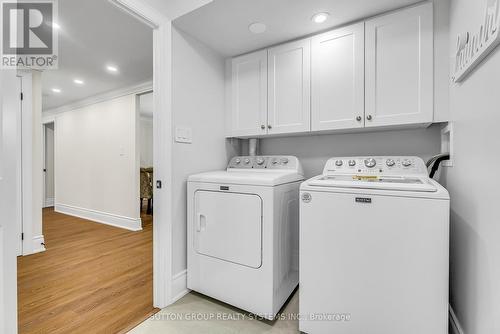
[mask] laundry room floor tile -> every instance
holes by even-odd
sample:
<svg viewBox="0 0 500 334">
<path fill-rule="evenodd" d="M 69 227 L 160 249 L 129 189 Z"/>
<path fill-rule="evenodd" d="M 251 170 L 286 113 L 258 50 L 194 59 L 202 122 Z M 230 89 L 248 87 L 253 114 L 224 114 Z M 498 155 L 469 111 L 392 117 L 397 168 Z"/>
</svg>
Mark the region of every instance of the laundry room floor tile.
<svg viewBox="0 0 500 334">
<path fill-rule="evenodd" d="M 129 334 L 156 334 L 160 333 L 179 334 L 204 333 L 205 334 L 226 334 L 239 333 L 250 334 L 255 333 L 286 334 L 299 333 L 297 317 L 298 311 L 298 291 L 296 291 L 280 313 L 276 321 L 258 320 L 250 314 L 213 299 L 194 292 L 188 294 L 172 305 L 162 310 L 129 332 Z"/>
</svg>

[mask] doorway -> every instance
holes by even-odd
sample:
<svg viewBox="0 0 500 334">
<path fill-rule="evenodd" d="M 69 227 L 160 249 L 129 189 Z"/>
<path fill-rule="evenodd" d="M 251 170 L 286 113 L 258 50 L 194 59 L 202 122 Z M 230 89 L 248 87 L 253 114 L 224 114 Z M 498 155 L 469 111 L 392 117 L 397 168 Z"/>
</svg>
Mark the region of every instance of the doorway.
<svg viewBox="0 0 500 334">
<path fill-rule="evenodd" d="M 141 219 L 152 219 L 153 213 L 153 182 L 154 184 L 153 152 L 153 92 L 146 92 L 146 93 L 138 95 L 138 143 L 140 163 L 140 192 L 139 196 L 140 204 Z"/>
<path fill-rule="evenodd" d="M 42 83 L 44 107 L 43 119 L 53 118 L 38 130 L 44 143 L 38 152 L 43 159 L 43 201 L 43 233 L 46 245 L 46 252 L 19 258 L 18 266 L 19 329 L 21 333 L 51 332 L 55 326 L 68 332 L 85 329 L 89 332 L 116 332 L 126 330 L 128 325 L 137 324 L 158 310 L 153 305 L 153 217 L 141 224 L 139 212 L 139 166 L 136 157 L 136 95 L 152 89 L 153 45 L 153 30 L 118 9 L 105 0 L 92 0 L 84 4 L 72 2 L 60 4 L 60 29 L 63 33 L 60 43 L 62 50 L 72 49 L 75 40 L 82 39 L 89 43 L 97 39 L 95 31 L 79 31 L 90 27 L 86 22 L 78 26 L 77 17 L 94 15 L 93 30 L 99 20 L 109 28 L 108 34 L 123 34 L 114 38 L 102 38 L 100 53 L 93 54 L 97 47 L 88 47 L 78 51 L 86 54 L 65 64 L 61 59 L 59 70 L 42 73 Z M 150 44 L 135 46 L 139 50 L 132 54 L 133 34 L 143 42 L 147 38 Z M 141 56 L 148 55 L 147 79 L 141 68 Z M 152 119 L 148 150 L 153 151 Z M 150 169 L 154 164 L 152 156 L 147 162 Z M 93 11 L 97 5 L 100 10 L 98 18 Z M 154 210 L 151 195 L 149 212 Z M 151 172 L 150 189 L 152 194 L 153 177 Z M 85 62 L 83 66 L 74 66 L 78 61 Z M 151 96 L 151 119 L 154 102 Z M 84 16 L 85 8 L 93 12 Z M 101 27 L 101 35 L 106 35 L 105 28 Z M 100 56 L 99 63 L 92 63 Z M 124 29 L 112 29 L 117 25 Z M 135 55 L 135 62 L 129 62 Z"/>
<path fill-rule="evenodd" d="M 44 142 L 43 146 L 44 150 L 43 155 L 44 162 L 43 160 L 44 169 L 43 167 L 44 177 L 44 191 L 43 208 L 53 207 L 55 198 L 55 184 L 54 161 L 55 157 L 54 126 L 55 126 L 54 122 L 50 122 L 43 125 L 43 134 Z"/>
</svg>

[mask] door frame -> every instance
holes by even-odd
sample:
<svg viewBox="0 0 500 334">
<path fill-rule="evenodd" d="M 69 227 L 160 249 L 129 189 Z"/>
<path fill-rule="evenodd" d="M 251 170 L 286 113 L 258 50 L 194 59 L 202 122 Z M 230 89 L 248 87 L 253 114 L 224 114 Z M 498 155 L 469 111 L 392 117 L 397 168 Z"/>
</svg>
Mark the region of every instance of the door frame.
<svg viewBox="0 0 500 334">
<path fill-rule="evenodd" d="M 163 308 L 176 301 L 173 295 L 172 258 L 172 192 L 171 188 L 172 180 L 172 125 L 171 88 L 172 38 L 171 33 L 172 25 L 171 20 L 161 14 L 142 0 L 107 0 L 113 4 L 153 28 L 153 52 L 154 58 L 153 65 L 154 71 L 153 80 L 154 120 L 153 131 L 155 180 L 162 182 L 162 187 L 154 188 L 155 206 L 155 215 L 153 221 L 153 305 L 158 308 Z M 4 315 L 5 310 L 17 310 L 17 299 L 13 298 L 5 298 L 5 306 L 0 299 L 0 320 Z M 17 330 L 17 318 L 9 317 L 11 321 L 7 325 L 7 334 L 14 334 Z M 30 161 L 23 160 L 22 170 L 23 176 L 34 171 Z M 26 189 L 27 183 L 22 180 L 22 196 L 31 193 L 31 189 Z M 22 126 L 26 126 L 25 120 L 31 125 L 31 117 L 28 117 L 28 113 L 23 113 Z M 17 268 L 14 264 L 9 277 L 17 278 Z M 21 150 L 21 143 L 16 143 L 17 149 L 24 156 L 26 152 Z M 27 106 L 29 99 L 25 97 L 23 108 Z M 7 259 L 17 253 L 12 250 Z M 26 234 L 26 228 L 24 228 L 25 239 L 30 238 Z M 9 233 L 17 233 L 16 229 Z M 9 239 L 17 236 L 10 235 Z M 26 74 L 27 79 L 32 77 Z M 32 146 L 28 143 L 28 149 Z M 15 263 L 15 259 L 9 262 Z"/>
<path fill-rule="evenodd" d="M 162 15 L 152 7 L 140 0 L 108 0 L 114 5 L 153 28 L 153 102 L 154 106 L 153 119 L 153 161 L 155 184 L 160 181 L 161 187 L 153 187 L 153 196 L 155 200 L 155 213 L 153 219 L 153 305 L 158 308 L 163 308 L 174 302 L 172 268 L 173 259 L 172 240 L 172 192 L 171 188 L 172 180 L 172 129 L 171 62 L 172 38 L 171 34 L 172 24 L 170 19 Z"/>
<path fill-rule="evenodd" d="M 17 175 L 17 189 L 20 190 L 16 197 L 16 205 L 17 219 L 16 223 L 17 227 L 17 233 L 16 238 L 18 239 L 18 243 L 17 256 L 22 256 L 24 251 L 24 241 L 22 236 L 24 231 L 23 222 L 23 191 L 22 193 L 23 185 L 23 152 L 22 148 L 23 138 L 22 118 L 24 105 L 23 98 L 19 100 L 19 113 L 16 118 L 16 127 L 18 132 L 16 140 L 17 144 L 21 147 L 17 151 L 16 158 L 17 170 L 22 172 Z M 17 73 L 16 77 L 18 81 L 19 85 L 19 93 L 24 97 L 23 88 L 23 76 Z"/>
</svg>

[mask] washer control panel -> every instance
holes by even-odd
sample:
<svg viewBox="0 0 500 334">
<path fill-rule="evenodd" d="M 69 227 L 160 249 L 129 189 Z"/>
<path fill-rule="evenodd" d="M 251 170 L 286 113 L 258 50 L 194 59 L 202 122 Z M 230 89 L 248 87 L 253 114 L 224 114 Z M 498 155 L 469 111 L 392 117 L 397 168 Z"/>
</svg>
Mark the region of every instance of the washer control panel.
<svg viewBox="0 0 500 334">
<path fill-rule="evenodd" d="M 417 175 L 426 176 L 428 175 L 427 168 L 424 162 L 421 158 L 413 156 L 387 156 L 383 157 L 379 156 L 365 157 L 337 157 L 329 159 L 325 166 L 323 173 L 325 175 L 345 174 L 356 175 L 393 175 L 397 176 L 408 175 Z"/>
<path fill-rule="evenodd" d="M 301 170 L 300 164 L 297 158 L 293 156 L 238 156 L 232 158 L 229 163 L 227 169 L 262 169 Z"/>
</svg>

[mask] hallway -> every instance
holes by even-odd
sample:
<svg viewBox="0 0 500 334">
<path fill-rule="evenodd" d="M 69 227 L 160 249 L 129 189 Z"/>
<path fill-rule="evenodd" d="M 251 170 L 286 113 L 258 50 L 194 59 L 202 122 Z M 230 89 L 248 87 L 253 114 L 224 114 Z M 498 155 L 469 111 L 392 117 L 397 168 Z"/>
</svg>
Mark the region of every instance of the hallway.
<svg viewBox="0 0 500 334">
<path fill-rule="evenodd" d="M 152 216 L 142 215 L 143 231 L 131 232 L 125 230 L 54 212 L 52 207 L 43 210 L 43 232 L 45 236 L 47 251 L 18 259 L 19 333 L 114 333 L 125 332 L 156 312 L 152 304 Z"/>
</svg>

